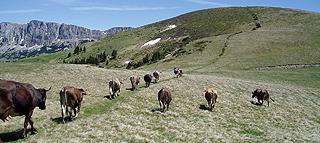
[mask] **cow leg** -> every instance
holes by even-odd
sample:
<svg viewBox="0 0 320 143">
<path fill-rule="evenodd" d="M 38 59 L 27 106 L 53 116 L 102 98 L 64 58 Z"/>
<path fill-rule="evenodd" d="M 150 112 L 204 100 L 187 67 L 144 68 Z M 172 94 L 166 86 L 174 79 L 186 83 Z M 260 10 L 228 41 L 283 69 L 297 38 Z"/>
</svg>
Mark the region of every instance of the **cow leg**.
<svg viewBox="0 0 320 143">
<path fill-rule="evenodd" d="M 67 106 L 67 111 L 69 115 L 70 120 L 71 122 L 73 118 L 72 117 L 72 110 L 75 108 L 71 107 L 69 108 L 71 108 L 69 112 L 69 110 Z"/>
<path fill-rule="evenodd" d="M 77 111 L 77 107 L 75 107 L 74 109 L 73 107 L 74 117 L 75 119 L 78 115 Z"/>
<path fill-rule="evenodd" d="M 267 99 L 268 107 L 269 105 L 269 99 Z"/>
<path fill-rule="evenodd" d="M 79 105 L 77 107 L 77 112 L 76 116 L 77 118 L 80 112 L 81 104 L 81 103 L 79 103 Z"/>
<path fill-rule="evenodd" d="M 208 109 L 211 110 L 211 104 L 210 100 L 207 101 L 208 105 Z"/>
<path fill-rule="evenodd" d="M 27 114 L 26 114 L 24 123 L 24 127 L 22 135 L 23 138 L 27 137 L 27 127 L 29 123 L 33 110 L 32 111 Z"/>
<path fill-rule="evenodd" d="M 65 106 L 63 105 L 61 105 L 61 111 L 62 119 L 62 123 L 65 123 L 64 116 L 65 110 Z"/>
<path fill-rule="evenodd" d="M 167 110 L 169 110 L 169 103 L 167 103 Z"/>
<path fill-rule="evenodd" d="M 161 112 L 164 112 L 165 108 L 165 104 L 161 101 L 159 101 L 160 107 Z"/>
<path fill-rule="evenodd" d="M 159 101 L 160 109 L 162 109 L 162 105 L 161 101 Z"/>
<path fill-rule="evenodd" d="M 29 123 L 31 126 L 31 132 L 32 134 L 36 134 L 37 132 L 36 128 L 34 128 L 33 123 L 34 123 L 32 119 L 32 117 L 30 117 Z"/>
<path fill-rule="evenodd" d="M 163 107 L 162 108 L 162 112 L 166 112 L 165 111 L 166 106 L 164 102 L 162 102 Z"/>
<path fill-rule="evenodd" d="M 263 105 L 264 100 L 262 98 L 261 102 L 261 105 Z"/>
</svg>

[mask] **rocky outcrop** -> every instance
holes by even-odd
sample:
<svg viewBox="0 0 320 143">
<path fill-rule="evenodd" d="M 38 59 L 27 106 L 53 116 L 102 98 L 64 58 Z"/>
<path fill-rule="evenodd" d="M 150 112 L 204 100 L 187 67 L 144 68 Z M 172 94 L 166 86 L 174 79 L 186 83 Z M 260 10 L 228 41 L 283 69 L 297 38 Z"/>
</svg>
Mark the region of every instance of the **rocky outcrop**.
<svg viewBox="0 0 320 143">
<path fill-rule="evenodd" d="M 104 30 L 104 34 L 111 35 L 112 35 L 119 32 L 124 31 L 126 31 L 132 29 L 132 27 L 114 27 L 112 28 L 105 31 Z"/>
<path fill-rule="evenodd" d="M 5 22 L 0 23 L 0 59 L 18 59 L 39 54 L 44 53 L 50 53 L 57 52 L 62 50 L 66 50 L 73 47 L 86 42 L 93 41 L 97 40 L 104 36 L 109 36 L 118 32 L 130 29 L 132 29 L 127 27 L 120 27 L 112 28 L 106 31 L 92 30 L 74 25 L 54 23 L 52 22 L 46 22 L 35 20 L 33 20 L 26 24 L 17 24 L 13 23 Z"/>
</svg>

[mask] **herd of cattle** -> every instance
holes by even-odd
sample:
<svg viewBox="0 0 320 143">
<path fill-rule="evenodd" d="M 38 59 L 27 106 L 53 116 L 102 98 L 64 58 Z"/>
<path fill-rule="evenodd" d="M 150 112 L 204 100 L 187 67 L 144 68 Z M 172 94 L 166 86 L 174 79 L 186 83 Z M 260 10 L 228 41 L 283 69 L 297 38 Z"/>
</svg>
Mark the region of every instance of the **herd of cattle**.
<svg viewBox="0 0 320 143">
<path fill-rule="evenodd" d="M 35 88 L 32 84 L 0 79 L 0 119 L 4 121 L 8 121 L 11 117 L 25 115 L 24 128 L 22 133 L 22 137 L 27 137 L 27 127 L 29 123 L 31 126 L 31 132 L 33 133 L 37 132 L 33 125 L 32 115 L 35 108 L 38 107 L 42 110 L 46 110 L 46 94 L 51 88 L 47 89 L 39 88 L 40 89 Z M 65 113 L 69 115 L 69 119 L 75 118 L 79 115 L 82 101 L 85 94 L 86 96 L 86 91 L 83 89 L 70 86 L 66 86 L 61 89 L 60 94 L 60 104 L 61 108 L 62 122 L 65 123 Z M 158 101 L 160 106 L 160 110 L 164 113 L 166 108 L 169 109 L 169 105 L 172 100 L 171 94 L 170 90 L 166 88 L 162 88 L 158 93 Z M 212 110 L 217 102 L 218 92 L 212 88 L 208 88 L 204 90 L 203 95 L 207 101 L 209 110 Z M 263 89 L 257 89 L 252 92 L 252 98 L 257 98 L 259 104 L 262 105 L 265 99 L 268 103 L 268 107 L 270 98 L 274 103 L 274 101 L 269 95 L 268 91 Z M 109 90 L 111 98 L 115 98 L 115 97 L 120 95 L 121 86 L 122 82 L 118 79 L 114 79 L 109 82 Z M 145 86 L 149 87 L 152 80 L 156 83 L 160 80 L 160 72 L 156 71 L 151 74 L 147 74 L 144 76 Z M 132 86 L 132 90 L 136 90 L 140 82 L 140 76 L 131 76 L 130 81 Z M 182 70 L 174 67 L 173 74 L 177 78 L 182 76 Z"/>
</svg>

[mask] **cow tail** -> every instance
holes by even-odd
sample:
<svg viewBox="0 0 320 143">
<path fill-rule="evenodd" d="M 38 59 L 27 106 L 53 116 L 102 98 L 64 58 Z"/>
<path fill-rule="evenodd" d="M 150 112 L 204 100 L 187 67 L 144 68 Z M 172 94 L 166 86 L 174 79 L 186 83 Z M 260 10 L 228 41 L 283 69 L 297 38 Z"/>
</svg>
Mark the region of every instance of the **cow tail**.
<svg viewBox="0 0 320 143">
<path fill-rule="evenodd" d="M 276 101 L 270 97 L 270 99 L 274 102 Z"/>
</svg>

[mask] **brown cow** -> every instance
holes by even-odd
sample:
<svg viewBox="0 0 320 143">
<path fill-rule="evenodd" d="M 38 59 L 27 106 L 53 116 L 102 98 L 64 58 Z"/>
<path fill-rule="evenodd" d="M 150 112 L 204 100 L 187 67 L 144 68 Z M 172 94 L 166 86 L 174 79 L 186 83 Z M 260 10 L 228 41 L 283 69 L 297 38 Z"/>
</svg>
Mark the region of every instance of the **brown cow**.
<svg viewBox="0 0 320 143">
<path fill-rule="evenodd" d="M 159 71 L 155 71 L 153 72 L 153 76 L 155 79 L 155 83 L 157 83 L 160 79 L 160 72 Z"/>
<path fill-rule="evenodd" d="M 109 91 L 111 98 L 115 98 L 113 97 L 118 96 L 120 95 L 121 84 L 123 84 L 122 81 L 118 80 L 120 79 L 117 79 L 109 81 Z"/>
<path fill-rule="evenodd" d="M 65 123 L 64 116 L 65 112 L 66 114 L 70 113 L 69 114 L 70 119 L 75 118 L 79 115 L 81 106 L 81 103 L 83 99 L 83 96 L 87 94 L 86 93 L 82 88 L 77 88 L 70 86 L 66 86 L 62 88 L 60 92 L 60 101 L 62 118 L 62 122 Z M 72 116 L 72 109 L 74 113 L 74 116 Z M 70 110 L 67 108 L 70 107 Z"/>
<path fill-rule="evenodd" d="M 51 86 L 48 90 L 40 88 L 41 89 L 37 89 L 32 85 L 28 83 L 22 83 L 14 81 L 6 80 L 0 80 L 0 119 L 1 119 L 5 122 L 9 118 L 15 116 L 20 116 L 25 115 L 24 126 L 22 137 L 26 137 L 26 135 L 28 123 L 31 125 L 31 129 L 32 133 L 36 133 L 36 130 L 33 125 L 32 115 L 35 107 L 39 107 L 42 111 L 46 109 L 46 92 L 48 92 L 51 88 Z"/>
<path fill-rule="evenodd" d="M 152 76 L 151 74 L 147 74 L 144 76 L 144 80 L 146 84 L 146 87 L 149 87 L 153 77 Z"/>
<path fill-rule="evenodd" d="M 207 88 L 203 93 L 203 94 L 205 97 L 207 101 L 209 109 L 212 111 L 212 110 L 214 107 L 217 101 L 217 97 L 218 97 L 217 91 L 211 88 Z"/>
<path fill-rule="evenodd" d="M 132 86 L 132 90 L 135 90 L 139 84 L 140 80 L 140 77 L 136 76 L 132 76 L 131 75 L 130 80 Z"/>
<path fill-rule="evenodd" d="M 158 100 L 160 105 L 160 109 L 162 109 L 162 112 L 165 112 L 166 105 L 167 106 L 167 110 L 169 110 L 169 105 L 172 100 L 171 93 L 168 89 L 164 88 L 162 88 L 158 93 Z"/>
<path fill-rule="evenodd" d="M 269 102 L 270 98 L 274 103 L 274 101 L 270 96 L 267 90 L 263 89 L 259 89 L 260 88 L 256 89 L 256 90 L 252 92 L 252 98 L 255 98 L 256 97 L 258 101 L 259 104 L 263 105 L 263 101 L 266 100 L 268 102 L 268 106 L 269 106 Z"/>
</svg>

